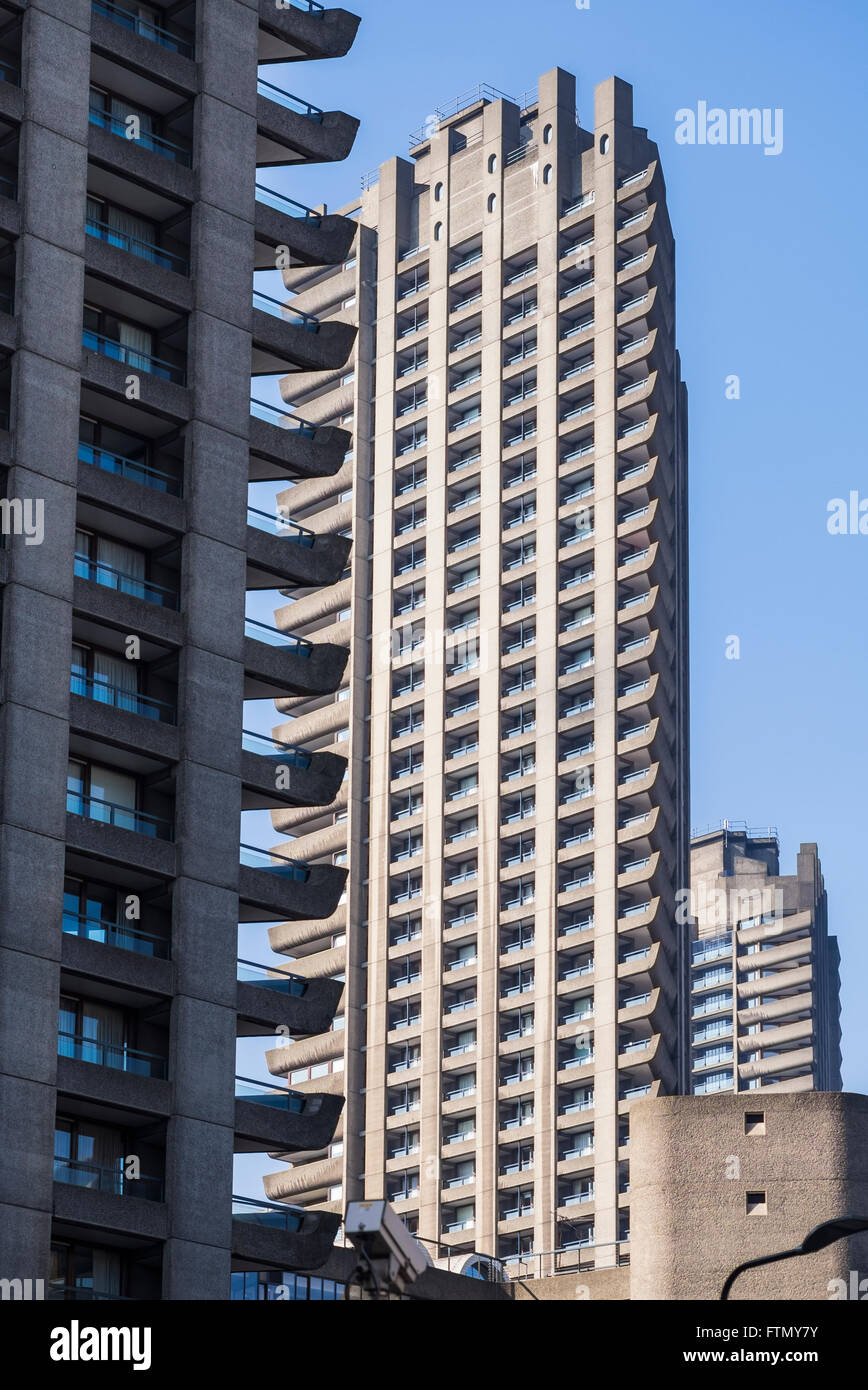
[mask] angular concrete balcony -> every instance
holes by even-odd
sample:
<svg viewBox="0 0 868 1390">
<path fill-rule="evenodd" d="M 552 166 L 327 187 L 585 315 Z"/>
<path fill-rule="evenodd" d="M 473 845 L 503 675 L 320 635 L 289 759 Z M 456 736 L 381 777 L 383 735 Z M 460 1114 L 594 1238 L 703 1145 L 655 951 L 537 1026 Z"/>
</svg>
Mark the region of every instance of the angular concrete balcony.
<svg viewBox="0 0 868 1390">
<path fill-rule="evenodd" d="M 317 1035 L 294 1041 L 287 1046 L 269 1050 L 266 1054 L 266 1063 L 271 1074 L 277 1077 L 285 1077 L 302 1068 L 332 1061 L 344 1055 L 345 1041 L 345 1031 L 331 1031 L 327 1030 L 320 1031 Z M 340 988 L 339 982 L 328 981 Z"/>
<path fill-rule="evenodd" d="M 245 684 L 245 699 L 266 698 L 286 695 L 290 692 L 301 695 L 316 696 L 332 693 L 339 688 L 349 659 L 349 648 L 323 643 L 315 644 L 249 619 L 245 623 L 244 664 L 247 678 Z"/>
<path fill-rule="evenodd" d="M 343 366 L 351 354 L 358 330 L 354 325 L 337 321 L 320 321 L 256 290 L 253 297 L 253 375 L 274 375 L 289 367 L 315 372 Z"/>
<path fill-rule="evenodd" d="M 331 1142 L 344 1104 L 342 1094 L 304 1093 L 282 1087 L 276 1088 L 238 1076 L 235 1085 L 235 1146 L 237 1152 L 294 1152 L 321 1148 Z"/>
<path fill-rule="evenodd" d="M 99 924 L 64 913 L 61 958 L 63 969 L 77 975 L 99 978 L 128 989 L 145 991 L 155 997 L 162 996 L 169 998 L 173 992 L 173 967 L 168 959 L 154 954 L 158 949 L 168 953 L 168 945 L 137 931 L 129 924 Z M 95 938 L 97 928 L 102 939 Z"/>
<path fill-rule="evenodd" d="M 345 569 L 352 547 L 351 539 L 340 536 L 315 533 L 283 517 L 248 508 L 247 545 L 247 589 L 273 589 L 289 583 L 308 588 L 321 588 L 336 584 Z"/>
<path fill-rule="evenodd" d="M 76 793 L 67 793 L 66 845 L 70 848 L 92 857 L 103 858 L 167 879 L 173 877 L 177 870 L 176 848 L 171 842 L 171 825 L 148 816 Z"/>
<path fill-rule="evenodd" d="M 341 1220 L 340 1215 L 320 1212 L 309 1212 L 285 1206 L 281 1207 L 240 1198 L 233 1198 L 232 1243 L 232 1262 L 243 1262 L 247 1268 L 259 1266 L 285 1271 L 319 1269 L 329 1257 Z"/>
<path fill-rule="evenodd" d="M 293 266 L 338 265 L 347 259 L 356 236 L 357 224 L 351 219 L 335 214 L 319 213 L 268 187 L 267 183 L 257 181 L 255 217 L 256 270 L 273 270 L 275 265 L 275 250 L 289 247 Z"/>
<path fill-rule="evenodd" d="M 259 167 L 300 163 L 340 162 L 346 159 L 351 152 L 360 124 L 358 119 L 340 111 L 325 112 L 272 83 L 260 79 L 258 86 L 257 113 L 258 136 L 256 161 Z"/>
<path fill-rule="evenodd" d="M 91 42 L 94 52 L 112 55 L 131 68 L 140 70 L 175 87 L 193 93 L 197 90 L 198 76 L 195 60 L 194 35 L 176 28 L 170 31 L 168 27 L 151 22 L 107 0 L 91 0 Z"/>
<path fill-rule="evenodd" d="M 178 150 L 179 159 L 166 157 L 174 152 L 171 147 L 160 153 L 154 140 L 150 145 L 126 138 L 124 122 L 116 123 L 99 115 L 100 124 L 90 123 L 88 130 L 88 153 L 90 158 L 103 165 L 115 169 L 124 176 L 151 188 L 159 189 L 188 203 L 194 203 L 196 195 L 196 177 L 188 162 L 190 155 Z"/>
<path fill-rule="evenodd" d="M 73 1172 L 68 1181 L 55 1181 L 53 1187 L 53 1213 L 55 1221 L 65 1221 L 81 1227 L 115 1232 L 146 1238 L 155 1242 L 165 1240 L 169 1234 L 168 1208 L 163 1201 L 150 1200 L 130 1194 L 107 1191 L 85 1185 L 88 1178 L 95 1182 L 97 1176 Z M 136 1185 L 130 1181 L 127 1186 L 132 1190 Z"/>
<path fill-rule="evenodd" d="M 184 624 L 182 616 L 172 608 L 160 606 L 130 593 L 125 593 L 76 573 L 73 589 L 73 604 L 77 613 L 123 632 L 136 633 L 175 648 L 182 646 Z M 102 566 L 103 573 L 108 567 Z"/>
<path fill-rule="evenodd" d="M 170 419 L 185 421 L 191 417 L 192 399 L 189 389 L 178 381 L 169 379 L 134 363 L 141 360 L 134 353 L 129 362 L 121 360 L 122 354 L 121 345 L 111 345 L 106 339 L 101 343 L 97 341 L 97 335 L 89 334 L 83 344 L 81 371 L 83 379 L 87 384 L 119 400 L 127 400 L 128 380 L 131 374 L 138 378 L 141 404 Z"/>
<path fill-rule="evenodd" d="M 326 1196 L 331 1187 L 340 1184 L 342 1177 L 342 1158 L 335 1157 L 323 1159 L 317 1162 L 306 1163 L 263 1176 L 263 1183 L 266 1195 L 271 1201 L 286 1201 L 304 1194 L 312 1195 L 322 1191 Z"/>
<path fill-rule="evenodd" d="M 91 736 L 98 742 L 124 746 L 152 756 L 166 763 L 177 763 L 180 758 L 180 733 L 173 723 L 157 721 L 156 713 L 171 712 L 168 706 L 158 710 L 158 703 L 108 685 L 95 686 L 85 678 L 75 675 L 71 677 L 71 690 L 69 719 L 73 729 Z M 136 711 L 129 708 L 134 701 L 141 707 Z"/>
<path fill-rule="evenodd" d="M 353 45 L 360 22 L 359 17 L 341 8 L 329 8 L 312 0 L 298 0 L 290 7 L 277 7 L 272 0 L 260 0 L 260 41 L 259 64 L 280 63 L 302 60 L 335 58 L 345 56 Z"/>
<path fill-rule="evenodd" d="M 117 281 L 132 291 L 156 298 L 182 312 L 189 312 L 193 306 L 193 292 L 191 280 L 177 270 L 168 268 L 155 259 L 156 252 L 150 259 L 117 244 L 119 236 L 111 231 L 112 243 L 94 234 L 100 224 L 88 220 L 88 234 L 85 244 L 85 262 L 88 273 L 98 274 L 107 279 Z M 144 243 L 129 243 L 144 247 Z M 164 259 L 168 260 L 166 253 L 162 253 Z"/>
<path fill-rule="evenodd" d="M 276 1026 L 285 1029 L 285 1036 L 327 1034 L 339 1005 L 343 987 L 342 982 L 329 980 L 307 980 L 292 972 L 266 968 L 253 962 L 239 961 L 237 1005 L 239 1018 L 239 1036 L 274 1036 Z"/>
<path fill-rule="evenodd" d="M 269 928 L 268 936 L 272 950 L 276 953 L 294 954 L 299 946 L 321 941 L 328 941 L 329 948 L 332 935 L 346 932 L 347 925 L 347 911 L 346 904 L 342 904 L 328 919 L 318 919 L 309 921 L 285 922 Z M 301 962 L 293 962 L 296 967 Z"/>
<path fill-rule="evenodd" d="M 334 426 L 314 427 L 291 413 L 257 400 L 252 400 L 250 428 L 250 481 L 266 481 L 293 478 L 308 479 L 334 476 L 341 470 L 352 444 L 352 436 L 348 431 Z"/>
<path fill-rule="evenodd" d="M 59 1039 L 65 1050 L 57 1059 L 57 1089 L 67 1095 L 94 1101 L 106 1106 L 167 1117 L 172 1111 L 171 1084 L 165 1077 L 165 1061 L 162 1075 L 152 1075 L 121 1068 L 117 1065 L 100 1064 L 96 1052 L 99 1045 L 87 1040 L 64 1038 Z M 144 1053 L 127 1053 L 127 1062 L 143 1066 L 149 1061 Z M 149 1059 L 153 1070 L 161 1059 Z M 80 1059 L 86 1055 L 94 1055 L 95 1061 Z"/>
<path fill-rule="evenodd" d="M 242 782 L 245 792 L 243 809 L 250 810 L 288 806 L 300 808 L 326 806 L 332 802 L 343 780 L 346 769 L 346 760 L 330 753 L 312 753 L 294 745 L 279 742 L 245 730 L 242 735 Z"/>
<path fill-rule="evenodd" d="M 299 920 L 330 916 L 337 906 L 346 883 L 347 870 L 329 865 L 311 865 L 285 858 L 272 851 L 265 851 L 242 844 L 239 874 L 239 889 L 241 921 L 272 921 L 276 919 Z"/>
</svg>

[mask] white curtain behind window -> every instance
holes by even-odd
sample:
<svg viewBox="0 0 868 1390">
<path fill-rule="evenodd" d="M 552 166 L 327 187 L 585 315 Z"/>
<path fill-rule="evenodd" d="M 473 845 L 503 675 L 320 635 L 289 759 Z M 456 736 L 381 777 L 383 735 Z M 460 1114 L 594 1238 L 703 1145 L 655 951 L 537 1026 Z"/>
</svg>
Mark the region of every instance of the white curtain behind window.
<svg viewBox="0 0 868 1390">
<path fill-rule="evenodd" d="M 138 677 L 135 664 L 122 658 L 96 650 L 93 655 L 93 698 L 134 713 L 137 709 Z"/>
</svg>

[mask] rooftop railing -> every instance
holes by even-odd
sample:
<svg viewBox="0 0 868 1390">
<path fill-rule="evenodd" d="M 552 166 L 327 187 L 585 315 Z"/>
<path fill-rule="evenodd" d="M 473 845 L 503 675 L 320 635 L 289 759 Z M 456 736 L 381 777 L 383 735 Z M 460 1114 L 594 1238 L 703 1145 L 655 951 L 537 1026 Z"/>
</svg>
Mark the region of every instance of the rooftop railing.
<svg viewBox="0 0 868 1390">
<path fill-rule="evenodd" d="M 193 58 L 194 50 L 192 43 L 145 19 L 110 0 L 92 0 L 92 9 L 94 13 L 104 16 L 114 23 L 184 57 Z"/>
<path fill-rule="evenodd" d="M 169 959 L 169 944 L 165 939 L 132 927 L 126 923 L 118 923 L 94 918 L 85 914 L 78 914 L 64 911 L 62 919 L 63 933 L 158 959 Z"/>
<path fill-rule="evenodd" d="M 257 90 L 260 95 L 282 106 L 318 123 L 322 123 L 325 113 L 319 108 L 259 77 L 257 84 Z"/>
<path fill-rule="evenodd" d="M 126 1044 L 113 1044 L 79 1034 L 62 1031 L 58 1032 L 58 1043 L 57 1056 L 64 1058 L 105 1066 L 125 1073 L 165 1080 L 168 1073 L 168 1062 L 166 1058 L 128 1047 Z"/>
<path fill-rule="evenodd" d="M 78 450 L 78 460 L 96 467 L 102 470 L 138 483 L 154 490 L 177 496 L 182 494 L 182 486 L 179 480 L 168 474 L 143 463 L 104 449 L 79 441 Z"/>
<path fill-rule="evenodd" d="M 186 167 L 192 167 L 192 152 L 177 143 L 143 130 L 136 135 L 129 134 L 133 127 L 128 125 L 126 120 L 92 107 L 89 112 L 90 123 L 119 137 L 157 154 L 162 157 Z"/>
<path fill-rule="evenodd" d="M 173 827 L 170 821 L 95 797 L 68 789 L 66 812 L 94 821 L 166 841 L 173 841 Z"/>
</svg>

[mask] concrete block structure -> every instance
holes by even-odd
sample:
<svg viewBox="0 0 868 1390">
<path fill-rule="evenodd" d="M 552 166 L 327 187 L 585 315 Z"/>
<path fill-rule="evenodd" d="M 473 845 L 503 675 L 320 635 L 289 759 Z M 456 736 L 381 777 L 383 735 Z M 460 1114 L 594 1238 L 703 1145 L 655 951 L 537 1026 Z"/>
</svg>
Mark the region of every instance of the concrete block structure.
<svg viewBox="0 0 868 1390">
<path fill-rule="evenodd" d="M 597 87 L 593 117 L 577 120 L 575 79 L 558 68 L 520 99 L 482 87 L 444 108 L 411 138 L 411 159 L 388 160 L 344 210 L 360 224 L 354 252 L 340 267 L 289 269 L 285 277 L 305 312 L 360 325 L 354 359 L 328 376 L 287 378 L 283 394 L 320 429 L 353 427 L 354 449 L 338 473 L 287 489 L 280 506 L 318 534 L 354 534 L 353 572 L 337 587 L 290 602 L 275 621 L 317 643 L 350 643 L 349 676 L 338 696 L 281 699 L 279 736 L 327 752 L 349 749 L 350 779 L 329 805 L 274 810 L 274 824 L 294 837 L 288 852 L 349 869 L 347 900 L 330 921 L 287 922 L 271 939 L 308 978 L 345 977 L 344 1027 L 270 1054 L 274 1075 L 346 1094 L 343 1146 L 310 1150 L 267 1181 L 269 1195 L 335 1211 L 346 1198 L 387 1196 L 430 1249 L 518 1260 L 531 1249 L 618 1260 L 630 1229 L 629 1114 L 637 1098 L 684 1089 L 687 1047 L 678 1007 L 687 975 L 687 934 L 674 926 L 675 892 L 688 881 L 687 410 L 675 338 L 675 252 L 658 149 L 633 117 L 632 88 L 614 77 Z"/>
<path fill-rule="evenodd" d="M 345 158 L 358 125 L 351 115 L 323 111 L 285 90 L 282 64 L 347 53 L 359 20 L 308 0 L 288 5 L 259 1 L 3 0 L 0 36 L 0 513 L 3 519 L 0 750 L 0 1274 L 48 1280 L 53 1298 L 229 1299 L 231 1273 L 316 1266 L 327 1257 L 338 1222 L 330 1216 L 232 1199 L 234 1153 L 307 1150 L 327 1143 L 338 1125 L 341 1097 L 252 1085 L 234 1076 L 238 1036 L 321 1033 L 332 1020 L 341 991 L 329 981 L 258 970 L 238 961 L 238 923 L 332 917 L 344 892 L 344 871 L 239 846 L 242 810 L 319 804 L 335 797 L 346 770 L 342 759 L 245 733 L 244 700 L 324 696 L 342 685 L 347 645 L 312 643 L 246 619 L 246 591 L 297 586 L 306 592 L 339 583 L 350 548 L 344 539 L 318 538 L 248 507 L 248 483 L 337 474 L 350 438 L 256 401 L 252 378 L 339 369 L 351 352 L 356 329 L 294 312 L 255 290 L 254 275 L 287 249 L 300 265 L 342 259 L 356 231 L 351 223 L 304 208 L 270 186 L 267 168 Z M 24 524 L 42 515 L 44 537 Z"/>
<path fill-rule="evenodd" d="M 690 972 L 691 1088 L 696 1095 L 731 1090 L 835 1091 L 841 1089 L 841 1054 L 839 954 L 836 938 L 829 934 L 827 898 L 816 844 L 803 844 L 798 853 L 796 875 L 781 875 L 778 833 L 727 822 L 720 828 L 692 838 L 690 911 L 694 922 Z"/>
</svg>

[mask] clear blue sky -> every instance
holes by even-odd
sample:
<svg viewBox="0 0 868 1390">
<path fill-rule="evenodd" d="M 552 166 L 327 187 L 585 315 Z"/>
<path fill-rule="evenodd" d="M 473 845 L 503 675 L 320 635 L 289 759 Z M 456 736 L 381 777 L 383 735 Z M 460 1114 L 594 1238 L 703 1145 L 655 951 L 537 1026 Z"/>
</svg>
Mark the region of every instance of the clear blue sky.
<svg viewBox="0 0 868 1390">
<path fill-rule="evenodd" d="M 271 79 L 325 109 L 340 107 L 363 120 L 355 149 L 346 164 L 268 173 L 267 181 L 307 203 L 340 206 L 358 194 L 360 174 L 407 150 L 408 134 L 436 107 L 481 82 L 516 95 L 536 85 L 539 74 L 559 64 L 579 77 L 579 111 L 591 124 L 594 85 L 614 73 L 634 84 L 636 121 L 659 143 L 678 248 L 678 338 L 690 393 L 693 825 L 701 827 L 725 817 L 780 828 L 784 872 L 793 872 L 799 842 L 817 841 L 842 954 L 845 1088 L 868 1092 L 868 1041 L 866 912 L 865 693 L 867 679 L 865 604 L 868 536 L 829 536 L 826 503 L 855 489 L 868 499 L 862 408 L 868 316 L 861 263 L 868 212 L 865 172 L 867 5 L 864 0 L 592 0 L 588 10 L 577 10 L 573 0 L 445 0 L 419 7 L 394 0 L 345 0 L 364 19 L 355 47 L 343 61 L 272 68 Z M 774 159 L 757 148 L 679 146 L 674 139 L 676 110 L 708 105 L 784 109 L 784 152 Z M 741 400 L 726 401 L 723 387 L 729 373 L 741 377 Z M 741 660 L 724 657 L 730 635 L 741 639 Z M 263 817 L 264 844 L 275 841 Z"/>
</svg>

